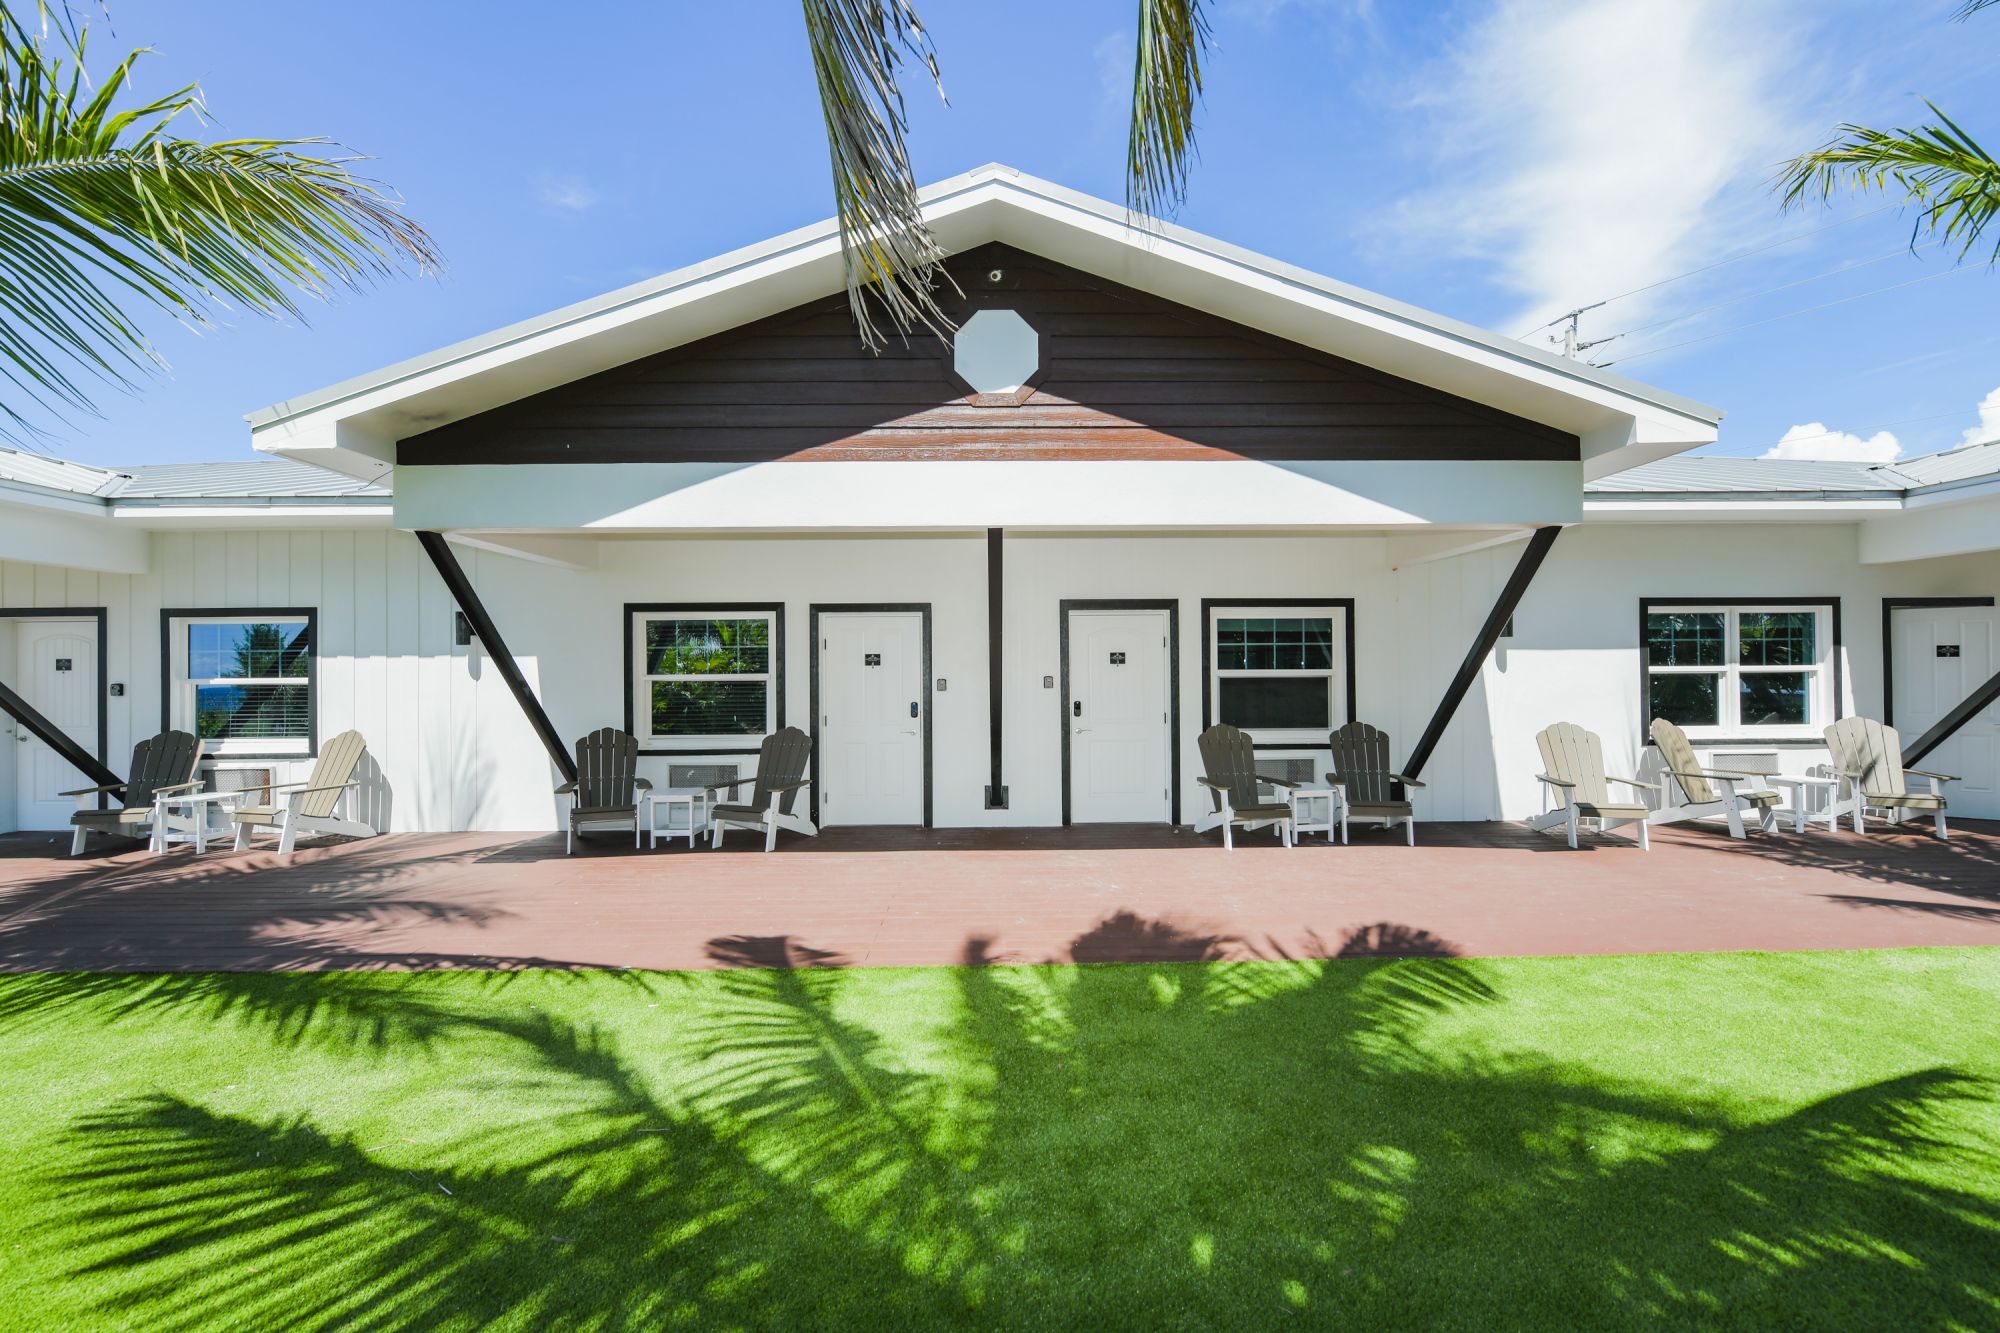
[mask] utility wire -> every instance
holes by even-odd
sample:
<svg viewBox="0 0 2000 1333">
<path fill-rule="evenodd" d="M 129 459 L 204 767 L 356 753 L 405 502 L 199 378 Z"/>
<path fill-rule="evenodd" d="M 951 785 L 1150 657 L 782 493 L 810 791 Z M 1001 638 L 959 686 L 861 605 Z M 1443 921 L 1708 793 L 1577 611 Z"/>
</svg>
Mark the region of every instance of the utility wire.
<svg viewBox="0 0 2000 1333">
<path fill-rule="evenodd" d="M 1911 254 L 1911 247 L 1903 246 L 1894 251 L 1869 259 L 1845 264 L 1819 273 L 1753 292 L 1730 297 L 1697 309 L 1618 332 L 1598 341 L 1603 342 L 1685 321 L 1736 304 L 1781 292 Z"/>
<path fill-rule="evenodd" d="M 1957 265 L 1942 271 L 1759 320 L 1718 330 L 1704 335 L 1669 344 L 1646 348 L 1615 361 L 1600 363 L 1604 366 L 1620 364 L 1670 350 L 1691 345 L 1798 316 L 1830 308 L 1875 295 L 1893 291 L 1984 267 L 1979 264 Z"/>
<path fill-rule="evenodd" d="M 1791 436 L 1785 443 L 1798 443 L 1849 434 L 1863 437 L 1892 426 L 1903 425 L 1942 419 L 1950 417 L 1963 419 L 1966 415 L 1964 408 L 1949 411 L 1898 419 L 1857 427 L 1851 431 L 1830 429 L 1803 436 Z"/>
<path fill-rule="evenodd" d="M 1719 268 L 1805 238 L 1886 212 L 1898 205 L 1885 205 L 1802 232 L 1794 233 L 1728 256 L 1697 268 L 1669 276 L 1605 299 L 1596 304 L 1607 304 Z M 1524 339 L 1569 317 L 1566 313 L 1517 336 Z"/>
</svg>

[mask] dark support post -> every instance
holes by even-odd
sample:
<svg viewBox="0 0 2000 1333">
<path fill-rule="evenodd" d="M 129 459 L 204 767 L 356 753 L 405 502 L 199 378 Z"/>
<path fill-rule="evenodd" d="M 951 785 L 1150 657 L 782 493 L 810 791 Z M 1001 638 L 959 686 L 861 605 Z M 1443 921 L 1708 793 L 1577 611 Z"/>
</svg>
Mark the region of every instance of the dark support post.
<svg viewBox="0 0 2000 1333">
<path fill-rule="evenodd" d="M 1534 531 L 1526 548 L 1434 714 L 1402 768 L 1404 773 L 1413 778 L 1419 775 L 1504 630 L 1561 529 L 1551 525 Z"/>
<path fill-rule="evenodd" d="M 574 782 L 578 775 L 575 763 L 527 682 L 442 534 L 434 531 L 418 531 L 416 535 L 487 654 L 501 674 L 564 780 Z"/>
<path fill-rule="evenodd" d="M 123 781 L 97 757 L 86 751 L 4 683 L 0 683 L 0 707 L 94 783 L 100 785 L 118 784 Z"/>
<path fill-rule="evenodd" d="M 1903 766 L 1909 767 L 1918 763 L 1929 753 L 1949 738 L 1968 721 L 2000 698 L 2000 673 L 1996 673 L 1916 740 L 1905 748 L 1902 757 Z"/>
<path fill-rule="evenodd" d="M 1003 781 L 1003 627 L 1004 621 L 1003 590 L 1003 530 L 996 527 L 987 530 L 987 605 L 989 672 L 990 783 L 985 790 L 985 809 L 1005 809 L 1008 805 L 1008 793 Z"/>
</svg>

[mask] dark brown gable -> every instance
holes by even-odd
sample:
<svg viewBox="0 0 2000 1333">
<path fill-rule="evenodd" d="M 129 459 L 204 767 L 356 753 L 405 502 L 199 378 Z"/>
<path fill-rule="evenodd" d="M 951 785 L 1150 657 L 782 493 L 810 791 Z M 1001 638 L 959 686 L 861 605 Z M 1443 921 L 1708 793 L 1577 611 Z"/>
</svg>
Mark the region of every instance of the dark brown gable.
<svg viewBox="0 0 2000 1333">
<path fill-rule="evenodd" d="M 402 464 L 669 462 L 759 462 L 777 460 L 1146 460 L 1576 459 L 1579 441 L 1559 431 L 1000 246 L 989 245 L 956 257 L 949 267 L 964 293 L 947 303 L 956 320 L 984 307 L 1012 307 L 1042 335 L 1043 367 L 1027 392 L 1006 399 L 974 395 L 956 378 L 941 340 L 923 335 L 873 356 L 859 346 L 842 297 L 824 300 L 550 390 L 400 442 Z"/>
</svg>

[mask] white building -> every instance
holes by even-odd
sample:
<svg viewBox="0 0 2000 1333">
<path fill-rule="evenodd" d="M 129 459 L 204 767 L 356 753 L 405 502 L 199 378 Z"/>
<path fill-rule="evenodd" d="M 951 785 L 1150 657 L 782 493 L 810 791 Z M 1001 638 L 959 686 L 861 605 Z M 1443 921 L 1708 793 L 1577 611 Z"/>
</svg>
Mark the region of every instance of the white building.
<svg viewBox="0 0 2000 1333">
<path fill-rule="evenodd" d="M 1890 714 L 1912 744 L 2000 671 L 2000 443 L 1886 466 L 1675 457 L 1715 439 L 1719 411 L 1261 257 L 996 166 L 925 192 L 961 294 L 956 353 L 924 337 L 870 356 L 848 322 L 833 225 L 813 227 L 255 413 L 256 462 L 101 469 L 0 452 L 0 684 L 116 772 L 137 740 L 171 725 L 211 736 L 218 782 L 304 770 L 320 739 L 354 727 L 370 740 L 372 813 L 390 830 L 556 828 L 558 768 L 536 726 L 563 742 L 606 724 L 635 732 L 657 785 L 748 764 L 763 733 L 793 723 L 814 733 L 821 822 L 968 825 L 1193 819 L 1198 733 L 1215 719 L 1246 725 L 1278 771 L 1319 772 L 1329 727 L 1356 717 L 1392 731 L 1399 762 L 1429 734 L 1418 811 L 1425 819 L 1515 819 L 1540 809 L 1534 733 L 1561 719 L 1601 732 L 1614 772 L 1658 767 L 1641 734 L 1655 712 L 1676 717 L 1708 754 L 1759 755 L 1794 773 L 1824 761 L 1821 728 L 1845 713 Z M 0 829 L 64 826 L 77 771 L 10 716 L 16 762 L 0 764 Z M 1927 764 L 1957 773 L 1953 813 L 2000 818 L 2000 707 L 1984 707 L 1935 744 Z M 485 640 L 472 635 L 441 569 L 461 570 Z M 245 652 L 243 625 L 278 626 Z"/>
</svg>

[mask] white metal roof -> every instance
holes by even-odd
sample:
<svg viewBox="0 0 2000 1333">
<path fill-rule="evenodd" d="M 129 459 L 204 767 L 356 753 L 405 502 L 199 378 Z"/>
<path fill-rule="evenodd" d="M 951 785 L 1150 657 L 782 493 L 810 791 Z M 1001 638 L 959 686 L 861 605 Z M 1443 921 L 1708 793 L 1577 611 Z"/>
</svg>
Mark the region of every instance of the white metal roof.
<svg viewBox="0 0 2000 1333">
<path fill-rule="evenodd" d="M 1864 495 L 1891 498 L 1945 486 L 2000 476 L 2000 441 L 1991 441 L 1947 451 L 1883 464 L 1833 460 L 1797 460 L 1688 455 L 1653 462 L 1586 484 L 1587 495 L 1702 497 L 1733 499 L 1764 497 L 1808 498 L 1823 495 Z"/>
</svg>

